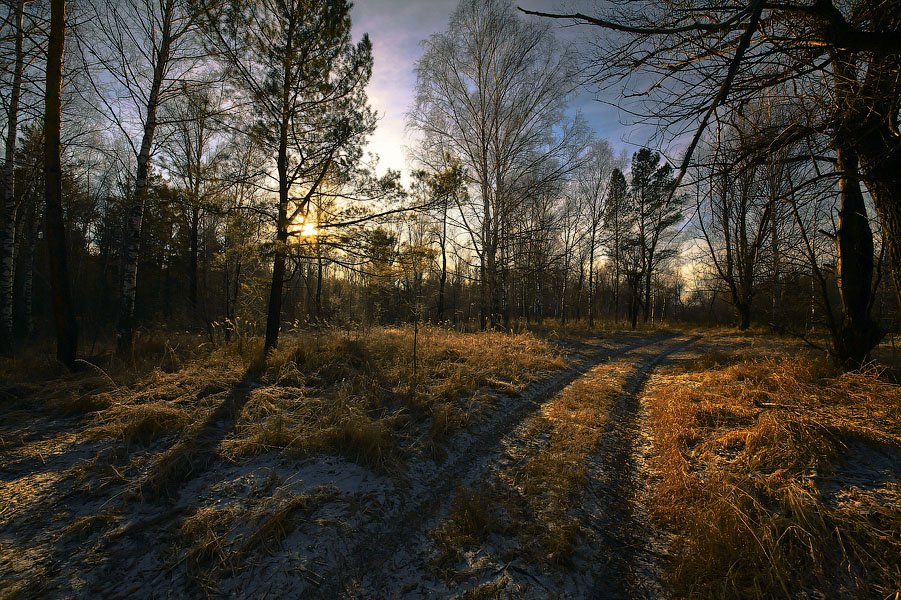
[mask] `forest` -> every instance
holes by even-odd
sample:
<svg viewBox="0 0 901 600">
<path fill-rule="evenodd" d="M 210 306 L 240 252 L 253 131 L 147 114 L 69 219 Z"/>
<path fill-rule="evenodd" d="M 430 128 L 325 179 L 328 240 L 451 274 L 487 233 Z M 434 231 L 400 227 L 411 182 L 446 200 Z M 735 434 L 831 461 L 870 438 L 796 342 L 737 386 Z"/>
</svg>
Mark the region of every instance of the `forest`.
<svg viewBox="0 0 901 600">
<path fill-rule="evenodd" d="M 901 591 L 901 366 L 895 348 L 901 290 L 901 6 L 899 0 L 789 0 L 782 2 L 467 0 L 440 9 L 443 29 L 420 31 L 406 118 L 405 169 L 384 166 L 371 142 L 384 118 L 371 96 L 383 30 L 360 31 L 349 0 L 3 0 L 0 20 L 0 434 L 0 597 L 399 597 L 896 598 Z M 602 105 L 631 132 L 628 140 L 605 138 L 589 105 Z M 414 9 L 403 0 L 379 0 L 385 11 Z"/>
</svg>

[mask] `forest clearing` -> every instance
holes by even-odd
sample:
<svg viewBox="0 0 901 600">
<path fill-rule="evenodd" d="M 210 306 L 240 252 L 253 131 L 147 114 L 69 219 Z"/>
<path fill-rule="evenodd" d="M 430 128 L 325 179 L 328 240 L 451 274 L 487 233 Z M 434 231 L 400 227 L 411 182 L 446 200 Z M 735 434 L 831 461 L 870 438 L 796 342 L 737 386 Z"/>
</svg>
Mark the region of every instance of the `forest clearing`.
<svg viewBox="0 0 901 600">
<path fill-rule="evenodd" d="M 330 330 L 286 336 L 284 345 L 262 370 L 254 362 L 253 339 L 178 351 L 149 338 L 140 346 L 141 366 L 41 377 L 44 367 L 11 364 L 2 375 L 19 383 L 0 387 L 0 558 L 0 597 L 194 597 L 610 597 L 891 597 L 899 586 L 901 503 L 901 389 L 877 371 L 844 374 L 790 340 L 715 330 L 602 331 L 543 339 L 532 334 L 459 333 L 433 327 L 419 331 L 418 369 L 412 373 L 413 328 L 373 328 L 366 331 Z"/>
<path fill-rule="evenodd" d="M 901 600 L 901 365 L 896 347 L 901 318 L 901 0 L 4 0 L 0 10 L 0 600 L 59 598 L 563 598 Z"/>
</svg>

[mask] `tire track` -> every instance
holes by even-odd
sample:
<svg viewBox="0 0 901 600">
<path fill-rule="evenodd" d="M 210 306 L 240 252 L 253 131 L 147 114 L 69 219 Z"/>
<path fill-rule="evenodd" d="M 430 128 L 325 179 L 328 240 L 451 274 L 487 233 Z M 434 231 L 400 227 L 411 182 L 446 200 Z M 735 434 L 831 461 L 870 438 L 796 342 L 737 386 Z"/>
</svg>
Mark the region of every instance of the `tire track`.
<svg viewBox="0 0 901 600">
<path fill-rule="evenodd" d="M 420 491 L 405 499 L 405 507 L 399 515 L 388 515 L 373 523 L 373 527 L 355 533 L 358 539 L 354 540 L 352 549 L 332 572 L 320 574 L 324 580 L 333 583 L 318 589 L 318 597 L 330 598 L 349 593 L 360 581 L 365 581 L 367 592 L 397 596 L 402 591 L 384 589 L 382 572 L 388 559 L 393 559 L 396 565 L 398 555 L 409 556 L 411 561 L 419 557 L 408 550 L 411 540 L 424 538 L 426 530 L 445 513 L 457 487 L 466 481 L 476 479 L 499 452 L 508 438 L 522 423 L 535 414 L 558 393 L 595 367 L 632 351 L 667 340 L 675 334 L 667 333 L 629 342 L 609 350 L 601 349 L 599 355 L 588 358 L 575 367 L 547 380 L 534 384 L 525 390 L 514 407 L 496 416 L 488 427 L 478 432 L 465 448 L 457 450 L 448 462 L 436 469 L 432 461 L 423 461 L 412 465 L 408 472 L 408 480 L 418 483 Z"/>
<path fill-rule="evenodd" d="M 646 448 L 641 447 L 644 417 L 640 394 L 654 369 L 671 355 L 686 349 L 702 337 L 697 335 L 669 347 L 652 357 L 644 359 L 628 380 L 612 412 L 609 427 L 605 433 L 601 447 L 589 465 L 589 483 L 581 510 L 584 524 L 596 536 L 591 545 L 594 555 L 591 566 L 593 588 L 585 592 L 585 597 L 601 599 L 640 598 L 658 598 L 666 596 L 658 581 L 659 553 L 652 547 L 660 535 L 651 528 L 640 492 L 646 483 L 641 467 Z"/>
</svg>

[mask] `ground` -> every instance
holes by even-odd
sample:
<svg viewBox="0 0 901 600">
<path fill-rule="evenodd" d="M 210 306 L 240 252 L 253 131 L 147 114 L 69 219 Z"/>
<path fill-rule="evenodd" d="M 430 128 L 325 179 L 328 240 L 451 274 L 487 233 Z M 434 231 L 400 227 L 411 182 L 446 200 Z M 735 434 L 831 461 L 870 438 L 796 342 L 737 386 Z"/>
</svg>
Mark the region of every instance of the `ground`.
<svg viewBox="0 0 901 600">
<path fill-rule="evenodd" d="M 537 598 L 726 597 L 895 598 L 901 591 L 901 391 L 882 370 L 842 374 L 792 340 L 732 332 L 664 329 L 626 332 L 609 329 L 558 335 L 460 333 L 437 328 L 309 332 L 287 337 L 265 365 L 256 359 L 258 342 L 250 338 L 196 342 L 149 336 L 129 364 L 85 362 L 83 371 L 68 376 L 32 358 L 5 363 L 0 409 L 0 598 L 388 597 Z"/>
</svg>

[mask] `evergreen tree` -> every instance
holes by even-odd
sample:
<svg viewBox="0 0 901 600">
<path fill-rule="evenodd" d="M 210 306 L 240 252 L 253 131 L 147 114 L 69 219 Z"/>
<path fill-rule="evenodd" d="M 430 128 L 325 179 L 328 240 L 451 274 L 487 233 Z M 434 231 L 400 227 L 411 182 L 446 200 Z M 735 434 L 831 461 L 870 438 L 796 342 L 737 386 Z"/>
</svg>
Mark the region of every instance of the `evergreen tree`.
<svg viewBox="0 0 901 600">
<path fill-rule="evenodd" d="M 232 0 L 225 2 L 208 2 L 205 8 L 205 29 L 209 46 L 222 57 L 229 77 L 252 108 L 252 122 L 245 125 L 245 131 L 269 154 L 275 156 L 278 199 L 274 219 L 276 226 L 264 352 L 277 346 L 290 224 L 307 216 L 311 199 L 325 181 L 340 183 L 359 160 L 365 137 L 375 129 L 375 117 L 368 105 L 365 89 L 372 73 L 372 46 L 366 34 L 356 46 L 351 41 L 350 3 L 345 0 Z"/>
</svg>

